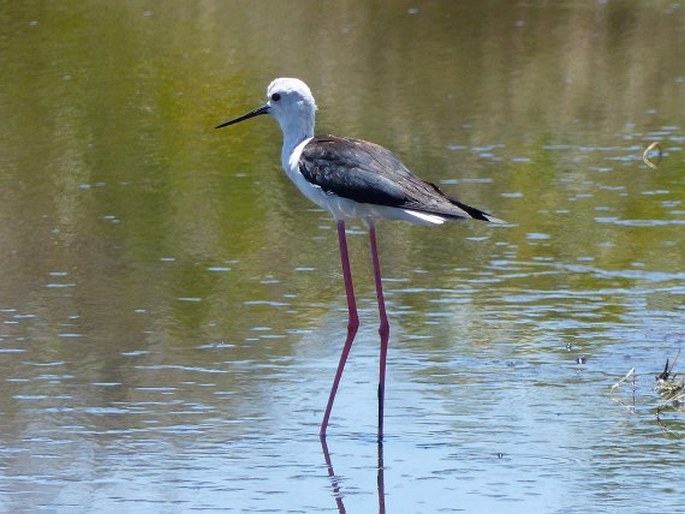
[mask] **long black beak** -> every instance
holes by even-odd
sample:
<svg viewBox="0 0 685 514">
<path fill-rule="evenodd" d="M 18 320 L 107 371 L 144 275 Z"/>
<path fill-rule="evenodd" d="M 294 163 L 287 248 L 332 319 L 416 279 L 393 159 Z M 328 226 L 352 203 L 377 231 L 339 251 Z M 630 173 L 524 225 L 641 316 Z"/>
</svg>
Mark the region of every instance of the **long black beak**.
<svg viewBox="0 0 685 514">
<path fill-rule="evenodd" d="M 268 113 L 271 107 L 268 104 L 253 110 L 243 115 L 236 118 L 223 123 L 215 127 L 216 129 L 228 126 L 251 118 Z"/>
</svg>

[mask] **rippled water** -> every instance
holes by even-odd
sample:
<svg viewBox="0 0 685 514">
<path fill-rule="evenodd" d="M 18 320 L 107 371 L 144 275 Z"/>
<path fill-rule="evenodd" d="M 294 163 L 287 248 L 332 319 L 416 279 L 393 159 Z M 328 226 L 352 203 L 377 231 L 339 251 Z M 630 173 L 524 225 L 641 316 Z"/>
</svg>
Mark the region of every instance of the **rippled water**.
<svg viewBox="0 0 685 514">
<path fill-rule="evenodd" d="M 323 11 L 316 1 L 282 3 L 214 2 L 152 4 L 79 2 L 0 5 L 3 76 L 0 80 L 0 384 L 0 511 L 7 512 L 526 512 L 678 512 L 685 509 L 684 414 L 660 398 L 653 386 L 668 357 L 677 381 L 685 364 L 675 360 L 684 342 L 685 133 L 685 11 L 679 2 L 425 3 L 337 2 Z M 345 306 L 334 226 L 330 217 L 301 198 L 279 169 L 280 133 L 268 118 L 215 132 L 214 125 L 260 104 L 266 83 L 276 75 L 298 75 L 309 82 L 318 101 L 320 131 L 368 138 L 394 149 L 410 167 L 459 198 L 509 221 L 504 227 L 469 222 L 430 228 L 383 222 L 378 230 L 391 325 L 384 446 L 376 445 L 377 316 L 365 230 L 351 223 L 349 239 L 362 323 L 333 413 L 326 449 L 316 435 L 345 333 Z M 643 162 L 642 151 L 656 140 L 663 154 L 656 171 Z"/>
</svg>

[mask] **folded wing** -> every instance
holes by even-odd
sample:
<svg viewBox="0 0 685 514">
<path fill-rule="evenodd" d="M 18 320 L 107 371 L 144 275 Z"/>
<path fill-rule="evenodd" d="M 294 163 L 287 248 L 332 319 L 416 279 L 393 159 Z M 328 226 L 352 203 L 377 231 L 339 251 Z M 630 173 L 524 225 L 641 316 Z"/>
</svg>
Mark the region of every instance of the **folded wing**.
<svg viewBox="0 0 685 514">
<path fill-rule="evenodd" d="M 304 148 L 301 154 L 299 163 L 300 171 L 307 181 L 322 188 L 326 193 L 333 194 L 359 202 L 386 206 L 453 219 L 464 218 L 472 218 L 487 221 L 500 221 L 486 213 L 463 203 L 444 194 L 439 187 L 416 176 L 391 152 L 380 146 L 366 141 L 329 135 L 314 137 Z"/>
</svg>

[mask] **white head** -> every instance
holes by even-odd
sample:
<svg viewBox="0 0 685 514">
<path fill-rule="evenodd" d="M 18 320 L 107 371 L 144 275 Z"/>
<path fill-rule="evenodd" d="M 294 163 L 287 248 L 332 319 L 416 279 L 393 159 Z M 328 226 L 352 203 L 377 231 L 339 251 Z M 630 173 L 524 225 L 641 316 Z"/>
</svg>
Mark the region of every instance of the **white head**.
<svg viewBox="0 0 685 514">
<path fill-rule="evenodd" d="M 301 80 L 294 78 L 277 78 L 271 82 L 267 89 L 267 104 L 269 108 L 269 113 L 277 119 L 284 133 L 290 125 L 298 125 L 311 126 L 309 136 L 313 135 L 315 112 L 317 108 L 309 87 Z"/>
<path fill-rule="evenodd" d="M 277 78 L 270 83 L 267 89 L 267 104 L 244 115 L 224 123 L 215 128 L 224 127 L 263 114 L 270 114 L 278 121 L 286 139 L 297 139 L 301 140 L 313 136 L 316 106 L 315 101 L 308 86 L 302 81 L 296 78 Z"/>
</svg>

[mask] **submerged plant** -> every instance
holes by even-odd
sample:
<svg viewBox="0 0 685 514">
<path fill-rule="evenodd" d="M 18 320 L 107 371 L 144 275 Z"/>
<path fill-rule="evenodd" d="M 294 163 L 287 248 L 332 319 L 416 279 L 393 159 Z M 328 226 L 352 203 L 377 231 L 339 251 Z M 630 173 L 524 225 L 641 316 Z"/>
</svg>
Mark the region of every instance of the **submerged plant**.
<svg viewBox="0 0 685 514">
<path fill-rule="evenodd" d="M 655 389 L 660 395 L 664 402 L 669 403 L 676 409 L 682 408 L 685 403 L 685 380 L 681 378 L 677 378 L 677 374 L 673 372 L 673 368 L 681 352 L 679 350 L 673 363 L 669 368 L 669 359 L 667 358 L 664 370 L 656 378 L 657 383 Z"/>
</svg>

